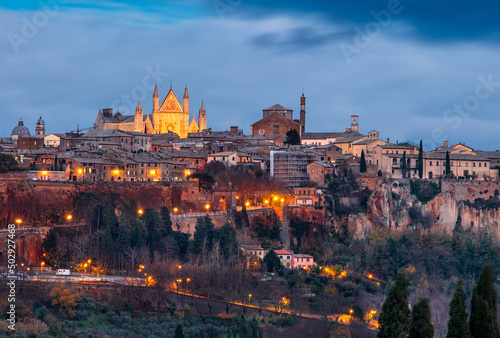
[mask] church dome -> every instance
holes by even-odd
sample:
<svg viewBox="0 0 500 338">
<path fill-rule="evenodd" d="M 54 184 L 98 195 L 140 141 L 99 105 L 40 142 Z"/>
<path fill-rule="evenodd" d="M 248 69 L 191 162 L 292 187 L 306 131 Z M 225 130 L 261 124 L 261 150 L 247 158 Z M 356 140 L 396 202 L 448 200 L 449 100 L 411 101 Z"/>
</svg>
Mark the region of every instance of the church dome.
<svg viewBox="0 0 500 338">
<path fill-rule="evenodd" d="M 41 117 L 41 115 L 39 119 L 38 119 L 36 124 L 38 125 L 42 124 L 45 125 L 45 123 Z"/>
<path fill-rule="evenodd" d="M 12 131 L 11 135 L 16 135 L 20 136 L 25 135 L 30 135 L 30 133 L 29 129 L 25 126 L 24 125 L 22 118 L 19 121 L 18 126 L 15 127 Z"/>
</svg>

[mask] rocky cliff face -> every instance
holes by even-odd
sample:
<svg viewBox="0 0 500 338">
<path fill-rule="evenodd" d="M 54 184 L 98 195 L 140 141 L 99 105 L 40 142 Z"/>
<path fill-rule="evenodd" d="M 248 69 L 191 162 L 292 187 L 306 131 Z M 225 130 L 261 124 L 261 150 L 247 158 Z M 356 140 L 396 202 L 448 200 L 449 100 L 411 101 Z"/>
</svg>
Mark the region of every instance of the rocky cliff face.
<svg viewBox="0 0 500 338">
<path fill-rule="evenodd" d="M 462 223 L 465 229 L 472 227 L 473 231 L 485 230 L 496 238 L 500 239 L 500 231 L 499 227 L 500 217 L 500 209 L 488 209 L 471 206 L 468 202 L 472 202 L 479 197 L 487 199 L 495 194 L 495 190 L 500 190 L 500 184 L 489 182 L 458 182 L 448 181 L 442 183 L 442 192 L 425 204 L 417 200 L 416 196 L 410 193 L 410 186 L 408 180 L 390 180 L 380 178 L 369 200 L 366 213 L 350 215 L 348 220 L 349 230 L 354 231 L 356 238 L 362 238 L 368 236 L 373 228 L 382 226 L 395 231 L 403 231 L 409 226 L 418 226 L 432 231 L 440 229 L 447 231 L 453 231 L 459 212 L 462 218 Z"/>
</svg>

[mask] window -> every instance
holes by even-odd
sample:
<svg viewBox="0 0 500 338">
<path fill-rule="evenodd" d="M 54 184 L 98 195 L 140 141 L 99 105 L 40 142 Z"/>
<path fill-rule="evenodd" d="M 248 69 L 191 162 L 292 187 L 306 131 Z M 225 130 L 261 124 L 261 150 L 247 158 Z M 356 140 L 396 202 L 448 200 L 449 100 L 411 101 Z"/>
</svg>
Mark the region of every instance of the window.
<svg viewBox="0 0 500 338">
<path fill-rule="evenodd" d="M 476 165 L 476 164 L 477 163 L 473 162 L 473 167 L 477 166 Z"/>
<path fill-rule="evenodd" d="M 487 167 L 487 163 L 484 163 L 484 167 Z"/>
<path fill-rule="evenodd" d="M 480 168 L 482 163 L 480 162 L 479 162 L 478 165 Z"/>
<path fill-rule="evenodd" d="M 450 166 L 453 166 L 453 162 L 450 162 Z"/>
<path fill-rule="evenodd" d="M 446 161 L 443 161 L 443 166 L 446 166 Z"/>
<path fill-rule="evenodd" d="M 290 256 L 287 256 L 287 259 L 290 259 Z"/>
<path fill-rule="evenodd" d="M 429 166 L 432 166 L 432 161 L 430 161 L 429 164 Z"/>
</svg>

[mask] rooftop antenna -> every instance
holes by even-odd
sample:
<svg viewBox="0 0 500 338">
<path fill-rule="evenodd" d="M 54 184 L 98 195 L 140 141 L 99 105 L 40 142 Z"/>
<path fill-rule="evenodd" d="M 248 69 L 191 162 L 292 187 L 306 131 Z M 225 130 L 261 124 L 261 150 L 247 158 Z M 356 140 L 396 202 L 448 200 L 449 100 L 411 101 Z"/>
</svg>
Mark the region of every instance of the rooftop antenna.
<svg viewBox="0 0 500 338">
<path fill-rule="evenodd" d="M 172 88 L 172 80 L 170 81 L 171 83 L 170 88 Z"/>
</svg>

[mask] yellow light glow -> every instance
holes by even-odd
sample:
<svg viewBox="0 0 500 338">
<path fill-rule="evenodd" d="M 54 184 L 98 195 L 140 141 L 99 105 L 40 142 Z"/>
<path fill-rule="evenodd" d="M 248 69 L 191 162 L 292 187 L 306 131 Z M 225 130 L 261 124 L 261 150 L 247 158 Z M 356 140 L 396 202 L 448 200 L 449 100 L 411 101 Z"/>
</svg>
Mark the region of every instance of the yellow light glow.
<svg viewBox="0 0 500 338">
<path fill-rule="evenodd" d="M 182 269 L 182 266 L 180 265 L 178 265 L 178 269 Z"/>
<path fill-rule="evenodd" d="M 191 279 L 189 278 L 187 278 L 187 282 L 190 282 Z"/>
<path fill-rule="evenodd" d="M 88 266 L 86 262 L 84 265 L 85 268 Z"/>
<path fill-rule="evenodd" d="M 90 264 L 91 263 L 91 259 L 88 259 L 88 263 Z"/>
<path fill-rule="evenodd" d="M 150 170 L 150 175 L 156 175 L 156 170 Z"/>
<path fill-rule="evenodd" d="M 368 278 L 372 279 L 370 278 L 372 278 L 374 277 L 370 274 L 369 273 Z"/>
<path fill-rule="evenodd" d="M 66 216 L 66 219 L 69 221 L 73 220 L 72 219 L 72 215 L 70 214 Z"/>
<path fill-rule="evenodd" d="M 41 263 L 42 268 L 44 264 L 45 266 L 45 262 L 41 262 Z"/>
<path fill-rule="evenodd" d="M 246 201 L 245 206 L 249 207 L 247 206 L 250 206 L 250 204 L 251 203 L 247 202 Z"/>
<path fill-rule="evenodd" d="M 118 169 L 114 169 L 116 170 L 113 170 L 113 174 L 115 175 L 119 175 L 120 171 Z"/>
<path fill-rule="evenodd" d="M 206 210 L 208 211 L 210 207 L 210 205 L 208 204 L 206 204 L 205 207 Z"/>
<path fill-rule="evenodd" d="M 48 171 L 45 170 L 40 173 L 45 176 L 48 175 Z"/>
<path fill-rule="evenodd" d="M 284 202 L 284 199 L 282 197 L 281 202 Z"/>
<path fill-rule="evenodd" d="M 173 210 L 174 212 L 178 212 L 178 208 L 176 206 Z"/>
<path fill-rule="evenodd" d="M 78 169 L 78 172 L 77 170 L 78 174 L 82 174 L 83 170 L 82 169 Z"/>
<path fill-rule="evenodd" d="M 21 219 L 17 219 L 16 218 L 15 223 L 20 224 L 22 223 L 22 220 Z"/>
<path fill-rule="evenodd" d="M 267 204 L 270 202 L 267 200 L 265 200 L 264 203 Z"/>
<path fill-rule="evenodd" d="M 276 197 L 275 195 L 273 199 L 275 200 L 273 201 L 275 201 L 279 200 L 278 199 L 277 195 Z"/>
<path fill-rule="evenodd" d="M 350 314 L 354 313 L 353 312 L 353 309 L 350 309 Z"/>
<path fill-rule="evenodd" d="M 143 210 L 141 209 L 139 209 L 138 212 L 138 214 L 142 215 L 143 214 Z"/>
</svg>

